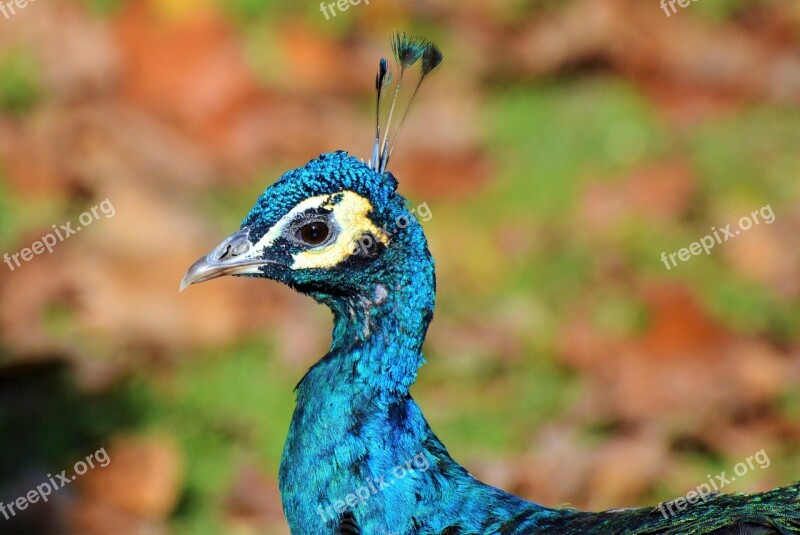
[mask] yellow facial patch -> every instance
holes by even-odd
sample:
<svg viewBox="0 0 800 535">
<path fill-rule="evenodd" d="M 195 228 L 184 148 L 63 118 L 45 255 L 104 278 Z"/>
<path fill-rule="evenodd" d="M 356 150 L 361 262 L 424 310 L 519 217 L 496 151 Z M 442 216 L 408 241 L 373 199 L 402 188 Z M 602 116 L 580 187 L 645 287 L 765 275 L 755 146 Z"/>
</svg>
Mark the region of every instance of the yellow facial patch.
<svg viewBox="0 0 800 535">
<path fill-rule="evenodd" d="M 330 268 L 339 264 L 356 252 L 361 245 L 359 241 L 363 236 L 370 234 L 387 247 L 389 243 L 389 237 L 371 221 L 367 215 L 373 208 L 368 200 L 349 190 L 332 195 L 325 195 L 304 201 L 303 205 L 314 205 L 331 210 L 339 232 L 335 241 L 321 248 L 304 251 L 293 255 L 292 269 Z M 339 202 L 332 204 L 335 197 Z"/>
</svg>

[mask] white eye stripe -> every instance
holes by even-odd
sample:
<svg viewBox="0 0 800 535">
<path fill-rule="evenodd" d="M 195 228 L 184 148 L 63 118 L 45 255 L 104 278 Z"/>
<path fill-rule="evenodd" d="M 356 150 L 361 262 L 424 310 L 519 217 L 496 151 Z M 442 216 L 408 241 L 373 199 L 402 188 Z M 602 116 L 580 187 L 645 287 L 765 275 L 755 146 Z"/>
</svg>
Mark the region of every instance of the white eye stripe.
<svg viewBox="0 0 800 535">
<path fill-rule="evenodd" d="M 282 235 L 287 225 L 291 224 L 297 219 L 299 215 L 311 209 L 323 207 L 330 200 L 330 195 L 322 195 L 307 199 L 301 202 L 285 215 L 274 225 L 269 230 L 253 247 L 251 250 L 254 256 L 262 253 L 264 249 L 272 246 L 277 239 Z"/>
<path fill-rule="evenodd" d="M 332 213 L 331 219 L 337 230 L 335 240 L 325 245 L 296 253 L 293 257 L 292 269 L 330 268 L 342 262 L 357 250 L 358 240 L 368 233 L 385 245 L 389 244 L 388 236 L 371 221 L 367 214 L 373 209 L 371 203 L 365 198 L 351 191 L 345 191 L 330 195 L 316 196 L 302 201 L 286 214 L 244 255 L 241 259 L 256 259 L 280 237 L 285 234 L 287 226 L 294 224 L 302 213 L 315 209 L 330 209 Z M 336 205 L 330 202 L 336 197 Z"/>
</svg>

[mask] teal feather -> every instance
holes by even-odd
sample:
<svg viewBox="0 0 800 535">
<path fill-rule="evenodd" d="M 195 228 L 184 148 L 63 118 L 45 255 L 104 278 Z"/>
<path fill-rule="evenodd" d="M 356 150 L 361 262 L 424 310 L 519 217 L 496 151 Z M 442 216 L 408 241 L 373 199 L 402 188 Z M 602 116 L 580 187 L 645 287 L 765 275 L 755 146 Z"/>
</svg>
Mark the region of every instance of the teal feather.
<svg viewBox="0 0 800 535">
<path fill-rule="evenodd" d="M 391 45 L 394 57 L 402 70 L 408 68 L 417 62 L 431 45 L 428 41 L 418 37 L 408 35 L 405 33 L 396 33 L 391 40 Z"/>
<path fill-rule="evenodd" d="M 429 74 L 441 64 L 443 60 L 443 56 L 440 50 L 435 46 L 429 43 L 426 47 L 423 53 L 421 77 L 423 78 Z"/>
</svg>

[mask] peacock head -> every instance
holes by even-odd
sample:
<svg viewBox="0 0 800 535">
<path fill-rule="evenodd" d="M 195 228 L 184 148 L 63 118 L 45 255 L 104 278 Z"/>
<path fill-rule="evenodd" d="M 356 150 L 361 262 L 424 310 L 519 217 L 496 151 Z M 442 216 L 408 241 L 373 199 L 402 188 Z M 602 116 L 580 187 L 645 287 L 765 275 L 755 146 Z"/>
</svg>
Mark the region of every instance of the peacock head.
<svg viewBox="0 0 800 535">
<path fill-rule="evenodd" d="M 242 223 L 241 228 L 191 267 L 182 281 L 181 287 L 227 275 L 270 278 L 322 299 L 328 296 L 370 294 L 411 258 L 427 251 L 419 224 L 411 213 L 404 198 L 396 192 L 396 181 L 390 173 L 380 173 L 345 152 L 336 152 L 320 156 L 303 167 L 286 173 L 260 196 Z"/>
<path fill-rule="evenodd" d="M 391 41 L 398 70 L 393 97 L 385 125 L 381 121 L 381 100 L 391 83 L 392 75 L 384 58 L 380 62 L 376 79 L 377 105 L 376 131 L 372 157 L 367 164 L 343 152 L 325 154 L 298 169 L 286 173 L 263 193 L 244 220 L 240 229 L 189 268 L 180 288 L 226 275 L 268 278 L 282 282 L 321 301 L 333 303 L 340 299 L 379 300 L 389 288 L 407 284 L 414 272 L 428 274 L 432 287 L 433 267 L 421 227 L 412 214 L 404 198 L 396 192 L 398 182 L 386 169 L 399 132 L 411 103 L 425 77 L 441 63 L 442 55 L 436 46 L 425 40 L 398 33 Z M 407 69 L 417 63 L 422 67 L 407 107 L 395 129 L 391 128 L 397 97 Z"/>
</svg>

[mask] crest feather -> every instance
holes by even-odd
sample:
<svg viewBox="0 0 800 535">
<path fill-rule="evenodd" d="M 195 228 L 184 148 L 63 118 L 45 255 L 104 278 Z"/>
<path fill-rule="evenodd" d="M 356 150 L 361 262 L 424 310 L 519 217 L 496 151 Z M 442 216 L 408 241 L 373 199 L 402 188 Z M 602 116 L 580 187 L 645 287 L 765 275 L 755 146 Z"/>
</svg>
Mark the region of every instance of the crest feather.
<svg viewBox="0 0 800 535">
<path fill-rule="evenodd" d="M 381 105 L 384 92 L 391 83 L 392 77 L 385 58 L 380 60 L 375 86 L 377 95 L 376 110 L 376 134 L 369 166 L 380 173 L 384 173 L 397 141 L 400 130 L 421 85 L 425 78 L 441 64 L 443 56 L 440 50 L 437 46 L 426 39 L 398 32 L 391 39 L 391 47 L 399 72 L 394 90 L 394 94 L 385 127 L 381 128 Z M 395 109 L 402 84 L 405 71 L 416 63 L 421 60 L 420 75 L 399 123 L 392 137 L 390 130 Z M 383 130 L 383 138 L 381 142 L 381 134 Z"/>
</svg>

